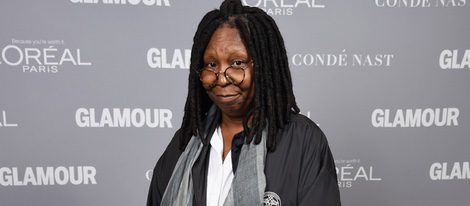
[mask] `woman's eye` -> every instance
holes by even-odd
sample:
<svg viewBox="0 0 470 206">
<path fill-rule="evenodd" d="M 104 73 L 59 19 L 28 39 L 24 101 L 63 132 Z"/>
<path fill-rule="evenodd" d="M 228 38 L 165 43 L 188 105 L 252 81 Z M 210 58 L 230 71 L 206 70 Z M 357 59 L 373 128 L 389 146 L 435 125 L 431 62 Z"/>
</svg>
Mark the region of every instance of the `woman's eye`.
<svg viewBox="0 0 470 206">
<path fill-rule="evenodd" d="M 235 66 L 240 67 L 244 66 L 245 62 L 241 60 L 237 60 L 233 61 L 232 65 Z"/>
<path fill-rule="evenodd" d="M 216 64 L 213 62 L 209 63 L 207 63 L 206 66 L 208 68 L 216 68 Z"/>
</svg>

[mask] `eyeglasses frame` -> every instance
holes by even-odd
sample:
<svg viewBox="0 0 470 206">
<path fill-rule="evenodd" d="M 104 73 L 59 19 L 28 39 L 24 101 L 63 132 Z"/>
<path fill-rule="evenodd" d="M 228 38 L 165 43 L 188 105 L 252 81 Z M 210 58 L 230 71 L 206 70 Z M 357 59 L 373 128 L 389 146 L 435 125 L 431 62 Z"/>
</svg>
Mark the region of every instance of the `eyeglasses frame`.
<svg viewBox="0 0 470 206">
<path fill-rule="evenodd" d="M 220 74 L 223 73 L 225 78 L 232 84 L 236 86 L 238 86 L 242 84 L 245 79 L 246 73 L 246 71 L 245 71 L 249 66 L 250 62 L 251 63 L 253 67 L 253 60 L 251 59 L 250 61 L 246 62 L 246 66 L 238 68 L 236 69 L 242 69 L 243 71 L 243 79 L 239 82 L 241 83 L 236 84 L 226 73 L 229 68 L 233 68 L 233 65 L 229 66 L 222 71 L 224 72 L 218 71 L 220 72 L 217 72 L 211 69 L 205 67 L 199 71 L 196 71 L 198 74 L 200 82 L 203 83 L 203 80 L 201 78 L 202 71 L 207 70 L 214 73 L 216 76 L 216 77 L 212 84 L 209 85 L 209 88 L 213 88 L 216 85 Z"/>
</svg>

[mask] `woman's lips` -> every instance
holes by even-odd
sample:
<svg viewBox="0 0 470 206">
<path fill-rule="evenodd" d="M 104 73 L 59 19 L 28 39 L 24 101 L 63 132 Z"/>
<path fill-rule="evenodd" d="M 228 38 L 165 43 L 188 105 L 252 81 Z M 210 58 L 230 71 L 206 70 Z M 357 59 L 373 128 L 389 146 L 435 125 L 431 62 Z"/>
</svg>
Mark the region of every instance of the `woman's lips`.
<svg viewBox="0 0 470 206">
<path fill-rule="evenodd" d="M 217 101 L 221 103 L 229 103 L 234 101 L 241 95 L 237 94 L 230 94 L 226 95 L 216 95 Z"/>
</svg>

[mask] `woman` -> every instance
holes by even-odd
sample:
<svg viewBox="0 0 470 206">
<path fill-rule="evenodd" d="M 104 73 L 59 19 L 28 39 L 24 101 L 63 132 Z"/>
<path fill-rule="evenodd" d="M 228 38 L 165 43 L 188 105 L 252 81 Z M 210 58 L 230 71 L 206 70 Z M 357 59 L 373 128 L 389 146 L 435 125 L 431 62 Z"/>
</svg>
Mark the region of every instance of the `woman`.
<svg viewBox="0 0 470 206">
<path fill-rule="evenodd" d="M 206 14 L 200 23 L 194 37 L 189 78 L 189 88 L 182 125 L 173 138 L 155 167 L 147 202 L 147 206 L 166 205 L 302 205 L 335 206 L 340 205 L 340 200 L 333 158 L 324 135 L 317 125 L 299 113 L 294 96 L 286 52 L 282 37 L 273 19 L 260 9 L 241 5 L 239 1 L 228 0 L 222 3 L 220 10 L 215 10 Z"/>
</svg>

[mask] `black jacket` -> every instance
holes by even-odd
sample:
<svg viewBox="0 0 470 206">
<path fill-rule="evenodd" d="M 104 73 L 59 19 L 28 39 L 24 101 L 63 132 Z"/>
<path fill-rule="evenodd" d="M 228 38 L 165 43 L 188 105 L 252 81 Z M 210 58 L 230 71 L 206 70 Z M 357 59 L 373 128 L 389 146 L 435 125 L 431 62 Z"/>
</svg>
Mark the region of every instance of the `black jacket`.
<svg viewBox="0 0 470 206">
<path fill-rule="evenodd" d="M 341 206 L 333 155 L 331 153 L 325 136 L 318 126 L 305 116 L 298 114 L 292 114 L 290 118 L 290 122 L 281 130 L 275 151 L 267 153 L 265 166 L 266 186 L 266 191 L 273 192 L 277 194 L 283 206 L 299 205 L 304 206 Z M 180 132 L 177 132 L 163 154 L 158 161 L 155 167 L 148 195 L 147 206 L 159 206 L 164 192 L 177 161 L 182 152 L 179 148 L 179 138 Z M 206 183 L 209 158 L 210 144 L 203 147 L 199 158 L 192 169 L 193 174 L 194 196 L 194 205 L 206 205 Z M 238 158 L 240 145 L 236 141 L 240 141 L 241 136 L 235 136 L 232 146 L 232 160 L 235 174 L 238 162 Z M 205 136 L 210 138 L 212 136 L 213 128 L 209 134 Z"/>
</svg>

